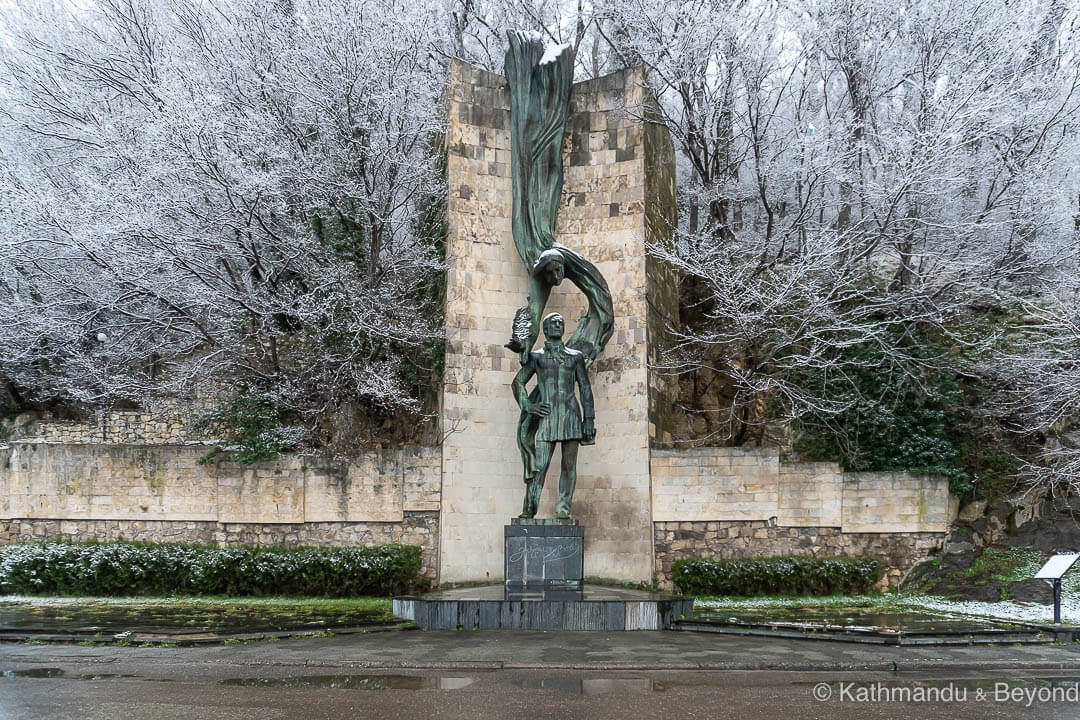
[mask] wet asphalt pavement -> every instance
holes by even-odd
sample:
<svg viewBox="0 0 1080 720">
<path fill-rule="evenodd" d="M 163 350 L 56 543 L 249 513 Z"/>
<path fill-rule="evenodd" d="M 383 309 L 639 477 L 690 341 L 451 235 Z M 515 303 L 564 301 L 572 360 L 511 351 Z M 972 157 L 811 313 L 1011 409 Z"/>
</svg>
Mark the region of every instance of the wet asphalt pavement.
<svg viewBox="0 0 1080 720">
<path fill-rule="evenodd" d="M 507 715 L 532 718 L 833 718 L 1075 718 L 1080 715 L 1080 647 L 1076 645 L 898 648 L 819 641 L 721 636 L 703 633 L 429 632 L 411 631 L 186 648 L 94 647 L 71 645 L 0 644 L 0 720 L 118 718 L 122 720 L 328 718 L 476 718 Z"/>
</svg>

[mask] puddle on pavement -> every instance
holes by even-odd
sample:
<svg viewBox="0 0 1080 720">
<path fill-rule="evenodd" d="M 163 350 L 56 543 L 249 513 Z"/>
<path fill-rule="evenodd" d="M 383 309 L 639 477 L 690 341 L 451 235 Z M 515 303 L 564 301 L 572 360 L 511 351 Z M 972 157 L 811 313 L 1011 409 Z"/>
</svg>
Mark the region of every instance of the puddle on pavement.
<svg viewBox="0 0 1080 720">
<path fill-rule="evenodd" d="M 52 678 L 64 676 L 64 672 L 58 668 L 33 668 L 25 670 L 8 670 L 0 672 L 0 677 L 7 678 Z"/>
<path fill-rule="evenodd" d="M 302 689 L 321 688 L 374 691 L 383 690 L 458 690 L 474 684 L 475 677 L 439 676 L 432 677 L 397 675 L 316 675 L 281 678 L 234 678 L 220 681 L 220 685 L 249 687 Z M 657 682 L 650 679 L 622 679 L 551 676 L 547 677 L 530 677 L 516 680 L 512 683 L 519 688 L 533 690 L 550 690 L 573 695 L 636 694 L 665 690 L 680 683 Z"/>
<path fill-rule="evenodd" d="M 0 604 L 0 629 L 54 633 L 100 634 L 103 641 L 120 632 L 161 634 L 198 632 L 224 634 L 295 630 L 314 630 L 392 622 L 389 611 L 356 607 L 284 606 L 234 603 L 217 605 L 212 604 L 156 605 L 149 603 L 126 606 L 97 603 L 45 605 L 6 602 Z"/>
<path fill-rule="evenodd" d="M 129 674 L 95 673 L 70 676 L 59 668 L 33 668 L 24 670 L 12 670 L 0 671 L 0 677 L 7 678 L 61 678 L 85 681 L 94 681 L 116 679 L 136 678 L 140 676 Z"/>
<path fill-rule="evenodd" d="M 272 688 L 287 688 L 298 689 L 321 688 L 364 690 L 458 690 L 473 684 L 476 678 L 442 676 L 432 677 L 393 675 L 320 675 L 283 678 L 234 678 L 220 681 L 221 685 Z M 577 696 L 620 694 L 647 694 L 721 682 L 706 678 L 679 680 L 674 679 L 656 680 L 649 678 L 590 678 L 570 676 L 531 676 L 508 681 L 514 686 L 522 689 L 548 691 Z"/>
<path fill-rule="evenodd" d="M 645 678 L 619 679 L 570 677 L 555 676 L 551 677 L 518 679 L 512 683 L 522 689 L 553 690 L 572 695 L 639 694 L 672 692 L 688 688 L 715 687 L 729 687 L 731 682 L 729 678 L 710 676 L 659 679 Z M 1004 682 L 1010 688 L 1080 688 L 1080 677 L 999 677 L 990 679 L 983 678 L 935 679 L 892 679 L 856 682 L 856 686 L 906 687 L 953 688 L 957 691 L 966 690 L 974 693 L 980 690 L 992 693 Z M 796 686 L 814 686 L 819 684 L 812 682 L 794 682 Z M 830 683 L 836 690 L 840 683 Z"/>
<path fill-rule="evenodd" d="M 648 693 L 665 689 L 662 684 L 647 678 L 624 679 L 565 677 L 554 676 L 538 678 L 534 677 L 525 678 L 515 681 L 515 685 L 523 689 L 546 690 L 554 690 L 573 695 L 635 694 Z"/>
<path fill-rule="evenodd" d="M 992 693 L 1003 684 L 1011 688 L 1071 688 L 1080 687 L 1080 676 L 1072 677 L 1014 677 L 972 678 L 894 679 L 857 681 L 853 683 L 854 688 L 875 686 L 886 688 L 953 688 L 959 691 L 969 691 L 973 693 L 980 690 Z M 799 681 L 792 684 L 796 686 L 816 686 L 820 683 Z M 846 683 L 826 683 L 835 689 Z"/>
<path fill-rule="evenodd" d="M 455 690 L 463 688 L 473 683 L 475 679 L 470 677 L 431 677 L 396 675 L 313 675 L 284 678 L 233 678 L 220 681 L 221 685 L 234 686 L 301 689 L 322 688 L 372 691 L 377 690 Z"/>
<path fill-rule="evenodd" d="M 916 634 L 956 634 L 995 630 L 1017 630 L 1014 625 L 989 621 L 960 619 L 952 617 L 912 611 L 880 611 L 869 608 L 817 607 L 791 608 L 696 608 L 694 621 L 741 625 L 768 625 L 787 629 L 833 629 L 851 631 Z"/>
</svg>

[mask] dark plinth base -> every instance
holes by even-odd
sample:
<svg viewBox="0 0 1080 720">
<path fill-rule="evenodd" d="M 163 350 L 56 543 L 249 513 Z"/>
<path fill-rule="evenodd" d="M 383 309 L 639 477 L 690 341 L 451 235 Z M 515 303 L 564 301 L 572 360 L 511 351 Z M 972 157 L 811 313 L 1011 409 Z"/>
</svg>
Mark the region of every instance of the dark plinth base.
<svg viewBox="0 0 1080 720">
<path fill-rule="evenodd" d="M 646 592 L 585 585 L 581 590 L 540 590 L 518 591 L 499 585 L 443 591 L 420 596 L 393 598 L 393 612 L 398 617 L 413 621 L 423 629 L 457 629 L 585 630 L 593 631 L 654 630 L 668 629 L 681 618 L 692 617 L 694 599 Z"/>
<path fill-rule="evenodd" d="M 510 525 L 504 526 L 504 576 L 507 589 L 526 589 L 581 588 L 583 581 L 583 562 L 584 528 L 570 519 L 529 519 L 515 518 Z"/>
</svg>

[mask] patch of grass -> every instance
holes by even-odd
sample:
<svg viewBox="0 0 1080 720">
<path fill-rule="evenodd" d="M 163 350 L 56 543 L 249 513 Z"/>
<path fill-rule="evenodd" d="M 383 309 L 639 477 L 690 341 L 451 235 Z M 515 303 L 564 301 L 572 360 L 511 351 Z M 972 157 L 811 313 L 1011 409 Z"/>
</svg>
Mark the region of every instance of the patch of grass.
<svg viewBox="0 0 1080 720">
<path fill-rule="evenodd" d="M 391 598 L 374 597 L 335 598 L 274 596 L 268 597 L 228 596 L 201 596 L 197 597 L 169 595 L 153 596 L 107 597 L 89 596 L 40 596 L 10 595 L 0 597 L 0 607 L 31 606 L 36 608 L 63 607 L 80 608 L 90 606 L 129 607 L 145 607 L 196 608 L 219 607 L 223 609 L 234 609 L 245 606 L 273 609 L 278 608 L 294 610 L 359 610 L 380 611 L 391 607 Z"/>
<path fill-rule="evenodd" d="M 282 630 L 322 629 L 337 626 L 385 625 L 394 621 L 390 599 L 385 598 L 215 598 L 69 598 L 8 597 L 0 600 L 0 608 L 10 616 L 38 627 L 55 627 L 59 629 L 73 625 L 95 625 L 102 628 L 114 628 L 108 634 L 136 626 L 154 626 L 165 628 L 200 629 L 213 632 L 252 632 Z"/>
<path fill-rule="evenodd" d="M 934 569 L 918 573 L 918 593 L 956 599 L 971 597 L 973 589 L 983 589 L 983 597 L 999 597 L 1003 600 L 1009 599 L 1007 586 L 1015 582 L 1030 579 L 1042 564 L 1042 554 L 1037 549 L 1025 547 L 988 546 L 975 556 L 969 567 L 957 569 L 942 569 L 943 558 L 936 558 L 929 563 Z"/>
<path fill-rule="evenodd" d="M 962 572 L 961 576 L 968 579 L 983 578 L 1005 584 L 1030 578 L 1040 566 L 1040 554 L 1037 549 L 1022 547 L 987 547 L 968 569 Z"/>
</svg>

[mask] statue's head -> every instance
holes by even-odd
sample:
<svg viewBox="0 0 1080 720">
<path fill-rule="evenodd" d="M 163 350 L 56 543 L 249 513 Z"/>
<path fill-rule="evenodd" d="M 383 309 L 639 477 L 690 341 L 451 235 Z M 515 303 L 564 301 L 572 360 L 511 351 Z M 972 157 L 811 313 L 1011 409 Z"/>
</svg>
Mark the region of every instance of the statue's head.
<svg viewBox="0 0 1080 720">
<path fill-rule="evenodd" d="M 564 317 L 556 311 L 545 316 L 542 323 L 543 330 L 546 338 L 553 341 L 561 340 L 564 330 Z"/>
<path fill-rule="evenodd" d="M 562 255 L 558 250 L 549 249 L 540 254 L 534 268 L 534 274 L 540 276 L 551 286 L 559 285 L 565 277 L 565 264 Z"/>
</svg>

